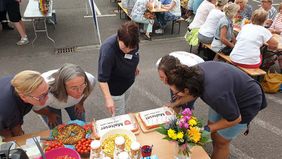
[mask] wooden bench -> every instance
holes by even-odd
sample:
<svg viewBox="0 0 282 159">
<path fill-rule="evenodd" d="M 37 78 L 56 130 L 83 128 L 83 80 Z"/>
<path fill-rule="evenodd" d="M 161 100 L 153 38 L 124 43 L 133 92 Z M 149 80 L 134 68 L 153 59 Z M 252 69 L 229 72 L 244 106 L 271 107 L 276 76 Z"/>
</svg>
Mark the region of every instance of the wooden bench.
<svg viewBox="0 0 282 159">
<path fill-rule="evenodd" d="M 120 14 L 120 18 L 121 20 L 121 16 L 122 12 L 125 13 L 126 16 L 130 19 L 131 19 L 130 14 L 129 16 L 127 8 L 125 8 L 123 7 L 121 2 L 119 2 L 118 5 L 118 10 Z"/>
<path fill-rule="evenodd" d="M 254 77 L 257 76 L 265 75 L 266 73 L 265 71 L 259 68 L 255 69 L 245 68 L 238 66 L 235 65 L 235 66 L 243 71 L 249 75 Z M 221 59 L 228 63 L 233 64 L 230 58 L 231 57 L 222 53 L 216 53 L 216 57 L 215 58 Z M 209 44 L 203 44 L 204 47 L 207 48 L 211 49 L 211 45 Z"/>
</svg>

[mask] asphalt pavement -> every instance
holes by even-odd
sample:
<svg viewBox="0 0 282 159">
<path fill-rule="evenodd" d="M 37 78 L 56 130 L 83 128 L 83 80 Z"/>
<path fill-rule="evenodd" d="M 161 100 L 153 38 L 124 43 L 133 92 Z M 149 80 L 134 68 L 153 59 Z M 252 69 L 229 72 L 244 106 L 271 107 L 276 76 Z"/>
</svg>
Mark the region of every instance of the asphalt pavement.
<svg viewBox="0 0 282 159">
<path fill-rule="evenodd" d="M 18 72 L 27 69 L 38 70 L 36 71 L 43 72 L 60 67 L 63 63 L 73 63 L 79 65 L 88 72 L 97 77 L 97 67 L 99 52 L 99 42 L 93 24 L 93 19 L 86 13 L 85 6 L 85 1 L 68 0 L 54 1 L 54 7 L 56 11 L 58 23 L 54 26 L 48 24 L 48 29 L 51 37 L 56 41 L 55 45 L 47 39 L 44 33 L 40 33 L 38 39 L 33 45 L 29 44 L 26 46 L 16 46 L 19 37 L 16 31 L 0 31 L 0 77 Z M 141 59 L 139 64 L 140 74 L 137 78 L 127 107 L 127 112 L 136 112 L 159 107 L 169 101 L 169 89 L 160 82 L 155 65 L 157 59 L 173 51 L 189 51 L 189 47 L 185 42 L 183 37 L 186 30 L 187 24 L 182 23 L 180 34 L 176 34 L 170 35 L 170 26 L 168 26 L 164 35 L 153 35 L 153 41 L 142 40 L 140 44 L 140 55 Z M 282 115 L 282 93 L 268 94 L 267 97 L 269 103 L 268 107 L 259 114 L 251 124 L 250 132 L 248 136 L 241 135 L 232 142 L 231 151 L 231 159 L 278 159 L 282 158 Z M 96 0 L 97 6 L 101 14 L 98 19 L 102 41 L 107 37 L 115 33 L 119 25 L 127 19 L 120 19 L 119 16 L 112 12 L 116 8 L 116 4 L 106 0 Z M 91 121 L 93 118 L 100 119 L 105 118 L 110 116 L 104 106 L 103 96 L 97 84 L 94 91 L 86 101 L 85 104 L 87 121 Z M 26 133 L 30 133 L 47 129 L 47 127 L 35 113 L 31 112 L 25 118 L 23 127 Z M 206 122 L 208 106 L 200 100 L 196 100 L 195 114 Z M 34 38 L 32 23 L 26 20 L 25 23 L 30 41 Z M 73 51 L 64 53 L 56 53 L 57 51 L 67 48 L 75 48 Z M 212 152 L 211 144 L 204 147 L 208 153 Z M 21 6 L 23 14 L 27 1 L 23 0 Z M 63 116 L 65 121 L 70 120 L 64 111 Z M 258 3 L 254 1 L 250 1 L 253 6 L 258 7 Z"/>
</svg>

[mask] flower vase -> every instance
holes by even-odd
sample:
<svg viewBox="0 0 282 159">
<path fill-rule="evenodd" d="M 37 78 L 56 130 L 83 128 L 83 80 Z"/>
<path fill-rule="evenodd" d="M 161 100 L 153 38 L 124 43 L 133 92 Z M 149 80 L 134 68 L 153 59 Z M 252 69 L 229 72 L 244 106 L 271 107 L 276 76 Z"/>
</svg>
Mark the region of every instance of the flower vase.
<svg viewBox="0 0 282 159">
<path fill-rule="evenodd" d="M 175 159 L 191 159 L 191 153 L 189 149 L 189 146 L 186 144 L 181 145 L 175 144 L 177 145 L 176 148 Z"/>
</svg>

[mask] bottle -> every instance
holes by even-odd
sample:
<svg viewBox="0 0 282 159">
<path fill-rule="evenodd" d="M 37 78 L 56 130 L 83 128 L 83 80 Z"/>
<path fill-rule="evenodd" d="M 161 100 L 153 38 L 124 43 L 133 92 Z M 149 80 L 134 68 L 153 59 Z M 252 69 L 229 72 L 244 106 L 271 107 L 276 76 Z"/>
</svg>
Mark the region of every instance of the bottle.
<svg viewBox="0 0 282 159">
<path fill-rule="evenodd" d="M 101 144 L 99 140 L 93 140 L 90 145 L 91 149 L 90 155 L 90 159 L 100 159 L 102 157 L 101 153 L 102 149 L 101 148 Z"/>
<path fill-rule="evenodd" d="M 130 149 L 130 158 L 133 159 L 140 159 L 140 147 L 141 147 L 140 143 L 135 141 L 134 143 L 133 141 L 130 147 L 131 151 Z"/>
<path fill-rule="evenodd" d="M 117 159 L 118 159 L 118 157 L 119 153 L 123 152 L 125 149 L 125 140 L 123 136 L 117 136 L 115 139 L 115 143 L 114 154 L 114 158 Z"/>
</svg>

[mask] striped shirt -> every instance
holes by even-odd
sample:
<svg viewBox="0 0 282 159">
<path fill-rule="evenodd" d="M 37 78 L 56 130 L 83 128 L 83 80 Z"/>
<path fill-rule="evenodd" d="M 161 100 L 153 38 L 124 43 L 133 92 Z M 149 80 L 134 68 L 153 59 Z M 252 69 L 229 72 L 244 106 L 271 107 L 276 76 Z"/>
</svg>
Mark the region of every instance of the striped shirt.
<svg viewBox="0 0 282 159">
<path fill-rule="evenodd" d="M 278 13 L 275 18 L 270 28 L 270 29 L 274 29 L 279 31 L 282 32 L 282 14 Z"/>
</svg>

